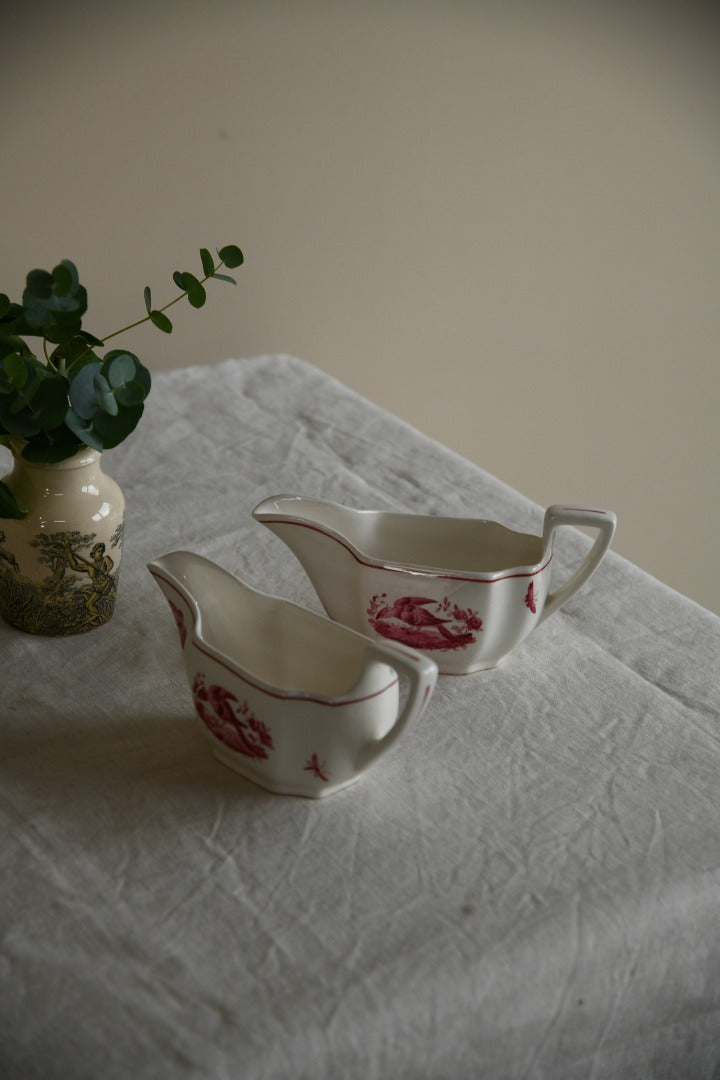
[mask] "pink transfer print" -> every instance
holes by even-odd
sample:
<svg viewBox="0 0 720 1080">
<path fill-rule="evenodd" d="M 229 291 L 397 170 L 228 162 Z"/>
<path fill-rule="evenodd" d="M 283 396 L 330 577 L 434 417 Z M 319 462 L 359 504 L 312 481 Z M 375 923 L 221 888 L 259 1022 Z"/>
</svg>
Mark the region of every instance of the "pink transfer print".
<svg viewBox="0 0 720 1080">
<path fill-rule="evenodd" d="M 367 609 L 369 623 L 377 633 L 386 638 L 400 642 L 414 648 L 429 650 L 452 650 L 462 648 L 476 641 L 476 635 L 484 626 L 477 612 L 471 609 L 462 609 L 446 597 L 441 601 L 423 597 L 403 596 L 389 603 L 387 592 L 373 596 Z"/>
<path fill-rule="evenodd" d="M 319 779 L 325 782 L 329 781 L 329 776 L 325 770 L 325 762 L 320 763 L 317 753 L 313 753 L 304 766 L 304 771 L 310 771 Z"/>
<path fill-rule="evenodd" d="M 184 647 L 187 636 L 187 632 L 184 621 L 183 611 L 170 601 L 169 602 L 179 635 L 181 644 L 181 647 Z"/>
<path fill-rule="evenodd" d="M 204 674 L 198 673 L 195 678 L 192 689 L 193 696 L 197 712 L 211 733 L 228 747 L 246 756 L 257 759 L 267 759 L 269 752 L 274 749 L 271 734 L 264 723 L 256 719 L 249 709 L 247 702 L 240 703 L 236 696 L 226 689 L 216 684 L 206 686 Z"/>
</svg>

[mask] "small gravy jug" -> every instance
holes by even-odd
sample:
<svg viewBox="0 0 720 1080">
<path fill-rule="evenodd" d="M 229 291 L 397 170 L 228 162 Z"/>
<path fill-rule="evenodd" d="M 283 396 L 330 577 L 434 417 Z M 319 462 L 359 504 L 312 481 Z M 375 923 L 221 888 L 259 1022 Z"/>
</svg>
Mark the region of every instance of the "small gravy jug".
<svg viewBox="0 0 720 1080">
<path fill-rule="evenodd" d="M 215 758 L 272 793 L 322 798 L 356 781 L 369 766 L 378 761 L 424 710 L 437 680 L 437 666 L 432 660 L 396 643 L 375 641 L 288 601 L 259 592 L 203 556 L 177 550 L 149 563 L 148 568 L 169 603 L 179 634 L 187 676 L 196 710 Z M 400 706 L 399 676 L 406 676 L 408 688 L 404 705 Z"/>
<path fill-rule="evenodd" d="M 572 597 L 596 569 L 608 549 L 617 523 L 613 512 L 554 505 L 545 511 L 543 536 L 515 532 L 494 521 L 353 509 L 324 500 L 281 494 L 264 499 L 253 511 L 253 517 L 273 531 L 296 554 L 330 617 L 361 632 L 404 644 L 435 659 L 441 674 L 465 674 L 494 667 L 534 629 Z M 597 539 L 573 576 L 556 590 L 550 592 L 550 571 L 556 530 L 562 525 L 589 526 L 597 530 Z"/>
</svg>

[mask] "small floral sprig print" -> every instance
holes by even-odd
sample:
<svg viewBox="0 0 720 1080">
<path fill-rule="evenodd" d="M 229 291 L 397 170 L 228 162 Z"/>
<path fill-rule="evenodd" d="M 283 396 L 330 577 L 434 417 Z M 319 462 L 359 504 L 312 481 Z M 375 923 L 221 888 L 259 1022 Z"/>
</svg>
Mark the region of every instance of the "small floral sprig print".
<svg viewBox="0 0 720 1080">
<path fill-rule="evenodd" d="M 320 781 L 329 782 L 329 775 L 326 770 L 326 765 L 324 761 L 321 763 L 318 757 L 317 753 L 313 753 L 304 766 L 304 771 L 311 771 Z"/>
</svg>

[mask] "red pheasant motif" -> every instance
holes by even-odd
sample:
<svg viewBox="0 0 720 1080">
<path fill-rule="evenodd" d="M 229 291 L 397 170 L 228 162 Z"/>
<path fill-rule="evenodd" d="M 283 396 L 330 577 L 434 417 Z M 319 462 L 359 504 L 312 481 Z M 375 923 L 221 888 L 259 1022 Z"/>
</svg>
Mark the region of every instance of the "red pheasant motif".
<svg viewBox="0 0 720 1080">
<path fill-rule="evenodd" d="M 251 758 L 267 760 L 269 751 L 274 749 L 271 735 L 265 724 L 254 717 L 246 702 L 240 703 L 236 696 L 226 689 L 216 684 L 206 685 L 204 674 L 198 673 L 195 678 L 192 689 L 194 702 L 198 713 L 210 732 L 228 747 Z"/>
<path fill-rule="evenodd" d="M 367 610 L 368 620 L 375 631 L 382 636 L 419 649 L 450 650 L 464 647 L 476 641 L 476 632 L 482 631 L 482 620 L 476 611 L 460 608 L 446 597 L 440 601 L 425 597 L 403 596 L 389 603 L 386 593 L 373 595 Z"/>
</svg>

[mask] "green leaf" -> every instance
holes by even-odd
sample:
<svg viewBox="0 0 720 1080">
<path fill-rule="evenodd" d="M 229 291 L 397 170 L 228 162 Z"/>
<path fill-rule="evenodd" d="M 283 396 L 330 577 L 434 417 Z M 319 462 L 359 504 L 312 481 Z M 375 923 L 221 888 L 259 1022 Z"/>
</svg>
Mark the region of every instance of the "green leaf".
<svg viewBox="0 0 720 1080">
<path fill-rule="evenodd" d="M 146 286 L 144 290 L 144 300 L 146 308 L 148 315 L 150 314 L 152 309 L 151 298 L 151 290 L 149 286 Z"/>
<path fill-rule="evenodd" d="M 101 374 L 101 365 L 98 361 L 85 365 L 75 374 L 70 383 L 69 392 L 70 403 L 75 414 L 84 421 L 91 419 L 102 406 L 103 396 L 109 389 L 109 385 Z"/>
<path fill-rule="evenodd" d="M 39 365 L 36 371 L 31 365 L 27 384 L 13 395 L 0 394 L 0 426 L 6 433 L 27 438 L 37 435 L 42 431 L 54 429 L 62 424 L 68 408 L 68 380 L 57 373 L 51 373 Z"/>
<path fill-rule="evenodd" d="M 120 409 L 117 416 L 113 417 L 101 412 L 94 418 L 93 425 L 96 436 L 101 438 L 103 448 L 111 448 L 122 442 L 134 429 L 142 416 L 144 408 L 143 403 L 132 407 Z"/>
<path fill-rule="evenodd" d="M 183 272 L 181 276 L 183 287 L 187 293 L 188 299 L 191 305 L 196 308 L 202 307 L 206 301 L 206 292 L 204 287 L 198 279 L 194 275 L 189 272 Z"/>
<path fill-rule="evenodd" d="M 67 259 L 63 259 L 59 265 L 55 267 L 53 271 L 54 290 L 57 294 L 57 286 L 55 282 L 55 277 L 56 273 L 60 273 L 60 280 L 63 282 L 69 282 L 68 291 L 76 294 L 81 287 L 79 281 L 79 277 L 77 269 L 73 262 Z M 69 280 L 65 275 L 70 274 Z"/>
<path fill-rule="evenodd" d="M 12 338 L 18 335 L 31 334 L 33 331 L 28 325 L 23 307 L 16 303 L 10 303 L 9 308 L 5 314 L 0 317 L 0 343 L 3 339 Z"/>
<path fill-rule="evenodd" d="M 150 374 L 135 355 L 118 349 L 106 354 L 102 370 L 111 386 L 117 403 L 121 406 L 136 406 L 142 403 L 150 391 L 151 383 Z"/>
<path fill-rule="evenodd" d="M 150 311 L 150 318 L 152 322 L 156 327 L 164 332 L 168 333 L 172 333 L 172 323 L 168 317 L 159 311 Z"/>
<path fill-rule="evenodd" d="M 227 245 L 218 250 L 218 255 L 225 266 L 229 268 L 234 268 L 240 266 L 244 261 L 244 257 L 240 248 L 235 245 Z"/>
<path fill-rule="evenodd" d="M 55 344 L 64 343 L 79 332 L 83 315 L 87 309 L 87 294 L 85 288 L 80 284 L 75 266 L 68 260 L 62 260 L 51 274 L 43 270 L 33 270 L 27 276 L 23 299 L 23 317 L 26 327 L 16 327 L 20 332 L 41 335 Z"/>
<path fill-rule="evenodd" d="M 67 264 L 61 262 L 52 270 L 53 290 L 54 294 L 59 297 L 63 297 L 69 294 L 73 288 L 74 282 L 72 272 Z"/>
<path fill-rule="evenodd" d="M 200 283 L 196 276 L 189 272 L 181 272 L 179 279 L 182 287 L 184 291 L 189 291 L 201 284 Z"/>
<path fill-rule="evenodd" d="M 45 300 L 49 298 L 52 294 L 53 279 L 51 274 L 46 271 L 40 269 L 36 269 L 29 272 L 26 278 L 26 291 L 32 296 L 36 298 Z"/>
<path fill-rule="evenodd" d="M 181 271 L 175 271 L 172 276 L 175 284 L 183 291 L 185 291 L 185 287 L 183 284 L 183 275 Z"/>
<path fill-rule="evenodd" d="M 198 309 L 205 305 L 207 297 L 206 291 L 203 285 L 199 282 L 187 292 L 189 302 L 194 308 Z"/>
<path fill-rule="evenodd" d="M 32 404 L 40 419 L 42 428 L 46 430 L 51 430 L 62 425 L 68 408 L 68 400 L 69 384 L 66 378 L 55 373 L 51 378 L 41 380 L 39 387 L 33 397 Z"/>
<path fill-rule="evenodd" d="M 220 273 L 214 273 L 212 276 L 213 278 L 227 282 L 236 285 L 237 283 L 235 279 L 231 276 Z"/>
<path fill-rule="evenodd" d="M 135 372 L 135 358 L 130 354 L 126 352 L 116 351 L 110 360 L 109 364 L 105 365 L 106 375 L 109 384 L 114 388 L 120 387 L 125 383 L 133 379 Z"/>
<path fill-rule="evenodd" d="M 28 377 L 28 370 L 19 353 L 10 353 L 4 357 L 2 365 L 5 374 L 11 385 L 14 389 L 21 390 L 26 384 Z"/>
<path fill-rule="evenodd" d="M 0 293 L 0 318 L 4 318 L 10 311 L 11 307 L 11 303 L 9 298 L 5 293 Z"/>
<path fill-rule="evenodd" d="M 96 337 L 88 331 L 80 330 L 78 336 L 84 340 L 87 343 L 93 346 L 100 347 L 104 346 L 104 341 Z"/>
<path fill-rule="evenodd" d="M 0 428 L 5 433 L 24 438 L 29 438 L 38 434 L 42 429 L 42 425 L 34 415 L 26 410 L 19 414 L 13 414 L 10 409 L 4 407 L 4 398 L 0 396 Z"/>
<path fill-rule="evenodd" d="M 20 507 L 13 492 L 2 482 L 0 482 L 0 518 L 4 518 L 21 519 L 27 516 L 28 512 Z"/>
<path fill-rule="evenodd" d="M 141 404 L 147 396 L 147 392 L 142 383 L 136 380 L 131 380 L 126 383 L 115 391 L 115 396 L 118 403 L 123 406 L 133 406 Z"/>
<path fill-rule="evenodd" d="M 82 441 L 64 424 L 51 432 L 44 432 L 25 445 L 21 456 L 26 460 L 36 462 L 57 462 L 66 459 L 76 453 Z"/>
<path fill-rule="evenodd" d="M 205 248 L 200 248 L 200 255 L 202 263 L 204 275 L 208 277 L 212 276 L 214 272 L 214 260 L 209 250 Z"/>
<path fill-rule="evenodd" d="M 102 439 L 98 436 L 94 430 L 93 422 L 81 417 L 71 408 L 68 411 L 65 422 L 68 428 L 76 435 L 79 440 L 92 448 L 100 451 L 104 449 L 104 445 Z"/>
</svg>

